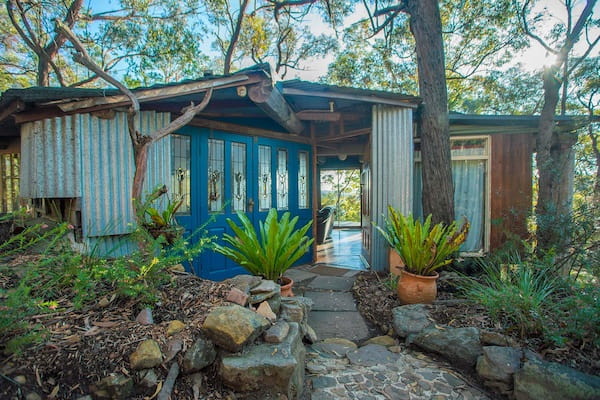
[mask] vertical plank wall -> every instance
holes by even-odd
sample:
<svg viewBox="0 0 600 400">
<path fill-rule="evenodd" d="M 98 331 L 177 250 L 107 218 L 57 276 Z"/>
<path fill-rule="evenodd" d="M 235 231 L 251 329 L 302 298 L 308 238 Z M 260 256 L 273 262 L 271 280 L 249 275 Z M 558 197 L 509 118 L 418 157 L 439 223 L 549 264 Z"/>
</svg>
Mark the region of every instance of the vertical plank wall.
<svg viewBox="0 0 600 400">
<path fill-rule="evenodd" d="M 412 109 L 406 108 L 377 105 L 372 109 L 371 166 L 371 218 L 378 226 L 383 226 L 385 214 L 387 217 L 387 206 L 391 205 L 404 214 L 412 213 L 413 193 L 413 146 Z M 378 271 L 387 270 L 387 244 L 381 235 L 372 228 L 371 241 L 371 268 Z"/>
</svg>

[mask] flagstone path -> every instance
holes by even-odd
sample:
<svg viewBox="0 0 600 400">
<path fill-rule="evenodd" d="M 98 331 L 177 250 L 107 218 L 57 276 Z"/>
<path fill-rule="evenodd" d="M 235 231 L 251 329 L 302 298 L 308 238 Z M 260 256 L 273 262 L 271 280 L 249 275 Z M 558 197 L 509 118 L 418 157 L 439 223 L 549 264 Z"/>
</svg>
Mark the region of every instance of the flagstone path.
<svg viewBox="0 0 600 400">
<path fill-rule="evenodd" d="M 307 377 L 311 382 L 311 399 L 316 400 L 352 399 L 369 400 L 396 400 L 489 399 L 484 393 L 464 380 L 459 374 L 427 356 L 385 337 L 373 343 L 367 340 L 378 335 L 377 330 L 366 321 L 357 310 L 351 291 L 355 277 L 360 271 L 335 268 L 321 265 L 296 268 L 290 270 L 285 274 L 295 280 L 294 294 L 312 299 L 314 303 L 307 322 L 315 331 L 320 341 L 307 348 Z"/>
</svg>

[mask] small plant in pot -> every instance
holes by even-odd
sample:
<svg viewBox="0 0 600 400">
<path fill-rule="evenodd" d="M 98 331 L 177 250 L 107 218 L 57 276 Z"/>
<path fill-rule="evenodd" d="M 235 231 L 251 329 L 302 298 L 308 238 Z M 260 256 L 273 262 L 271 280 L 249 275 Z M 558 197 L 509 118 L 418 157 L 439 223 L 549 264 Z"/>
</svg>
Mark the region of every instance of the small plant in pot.
<svg viewBox="0 0 600 400">
<path fill-rule="evenodd" d="M 315 240 L 305 235 L 312 224 L 312 220 L 299 229 L 295 229 L 298 220 L 297 216 L 292 219 L 289 212 L 284 213 L 279 220 L 276 209 L 271 209 L 264 222 L 260 220 L 258 234 L 254 226 L 247 216 L 241 212 L 236 213 L 242 226 L 240 227 L 228 217 L 227 222 L 236 236 L 224 234 L 223 239 L 226 245 L 215 245 L 215 250 L 234 261 L 252 274 L 278 282 L 282 287 L 282 296 L 292 296 L 291 288 L 294 282 L 287 277 L 283 277 L 283 273 L 304 255 Z"/>
<path fill-rule="evenodd" d="M 469 229 L 469 225 L 466 219 L 460 228 L 456 222 L 448 226 L 442 223 L 431 225 L 431 214 L 422 222 L 411 215 L 405 216 L 389 206 L 384 228 L 375 226 L 384 237 L 392 248 L 396 250 L 404 264 L 400 274 L 397 290 L 400 301 L 405 304 L 426 303 L 432 303 L 437 295 L 437 287 L 438 269 L 452 262 L 452 257 L 459 249 L 466 239 Z"/>
</svg>

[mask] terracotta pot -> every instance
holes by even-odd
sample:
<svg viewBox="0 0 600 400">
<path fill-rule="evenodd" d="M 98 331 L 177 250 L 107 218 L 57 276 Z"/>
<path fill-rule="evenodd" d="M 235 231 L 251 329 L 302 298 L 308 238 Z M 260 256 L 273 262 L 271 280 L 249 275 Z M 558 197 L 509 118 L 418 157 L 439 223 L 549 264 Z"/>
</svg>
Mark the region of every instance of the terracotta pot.
<svg viewBox="0 0 600 400">
<path fill-rule="evenodd" d="M 294 295 L 292 291 L 292 287 L 294 283 L 294 282 L 291 278 L 285 277 L 281 277 L 280 279 L 281 295 L 283 297 L 293 297 Z"/>
<path fill-rule="evenodd" d="M 400 276 L 401 271 L 404 267 L 404 263 L 402 259 L 398 253 L 394 248 L 388 247 L 388 254 L 389 270 L 391 275 L 396 276 Z"/>
<path fill-rule="evenodd" d="M 436 272 L 434 276 L 423 276 L 410 273 L 403 269 L 401 269 L 401 273 L 397 288 L 398 297 L 403 304 L 429 304 L 433 302 L 437 295 L 437 280 L 440 275 Z"/>
</svg>

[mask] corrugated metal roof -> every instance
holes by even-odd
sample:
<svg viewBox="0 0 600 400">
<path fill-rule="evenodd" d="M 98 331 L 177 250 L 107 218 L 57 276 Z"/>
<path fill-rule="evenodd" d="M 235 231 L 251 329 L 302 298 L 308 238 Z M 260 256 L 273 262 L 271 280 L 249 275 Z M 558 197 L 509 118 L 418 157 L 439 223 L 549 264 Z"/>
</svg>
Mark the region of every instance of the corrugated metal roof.
<svg viewBox="0 0 600 400">
<path fill-rule="evenodd" d="M 286 89 L 295 89 L 313 92 L 321 92 L 325 95 L 328 93 L 338 93 L 351 95 L 380 97 L 385 99 L 404 100 L 416 103 L 421 103 L 421 98 L 417 96 L 394 92 L 378 90 L 353 88 L 354 87 L 347 87 L 310 82 L 297 79 L 279 82 L 278 82 L 276 86 Z"/>
</svg>

